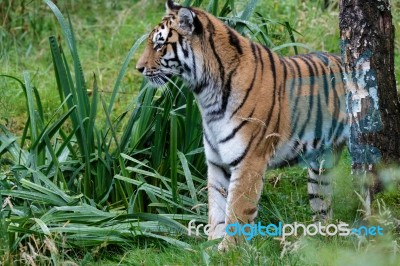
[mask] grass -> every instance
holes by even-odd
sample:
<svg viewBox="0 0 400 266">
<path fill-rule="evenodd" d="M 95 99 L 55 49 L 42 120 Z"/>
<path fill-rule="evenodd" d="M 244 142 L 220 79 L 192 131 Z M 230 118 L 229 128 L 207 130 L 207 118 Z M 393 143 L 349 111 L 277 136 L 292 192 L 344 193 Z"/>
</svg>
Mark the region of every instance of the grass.
<svg viewBox="0 0 400 266">
<path fill-rule="evenodd" d="M 97 77 L 99 92 L 109 99 L 113 89 L 113 84 L 123 61 L 131 46 L 140 36 L 149 31 L 156 19 L 163 14 L 164 5 L 159 1 L 150 0 L 139 3 L 135 1 L 66 1 L 59 7 L 68 11 L 74 24 L 74 28 L 79 49 L 83 69 L 89 70 L 85 74 L 85 78 L 91 82 L 94 73 Z M 46 99 L 43 107 L 47 118 L 57 109 L 58 95 L 53 92 L 56 90 L 51 55 L 48 51 L 48 37 L 52 35 L 61 36 L 61 31 L 56 19 L 42 1 L 37 0 L 32 2 L 16 1 L 15 11 L 11 12 L 16 18 L 30 17 L 19 23 L 13 22 L 4 29 L 10 28 L 0 42 L 9 45 L 0 56 L 1 65 L 0 72 L 19 77 L 23 71 L 27 70 L 32 78 L 32 83 L 39 88 L 42 97 Z M 24 105 L 21 100 L 22 92 L 16 84 L 1 79 L 0 97 L 5 100 L 0 102 L 5 108 L 0 116 L 1 121 L 14 131 L 22 130 L 25 118 L 21 115 L 25 114 Z M 135 53 L 130 70 L 121 83 L 121 95 L 118 99 L 118 107 L 123 110 L 133 99 L 140 87 L 140 73 L 132 70 L 139 53 Z M 31 26 L 30 24 L 41 24 L 40 28 Z M 24 12 L 18 4 L 25 5 Z M 32 22 L 27 21 L 32 16 Z M 10 109 L 10 102 L 14 103 Z"/>
<path fill-rule="evenodd" d="M 242 244 L 236 249 L 230 251 L 223 256 L 213 250 L 206 249 L 204 240 L 188 239 L 187 241 L 193 245 L 190 249 L 177 248 L 158 242 L 151 241 L 145 244 L 131 246 L 117 253 L 105 253 L 96 263 L 103 265 L 184 265 L 189 263 L 197 265 L 320 265 L 396 265 L 400 264 L 398 229 L 399 224 L 397 211 L 398 197 L 386 192 L 379 195 L 375 205 L 375 216 L 370 219 L 384 226 L 384 237 L 358 237 L 354 236 L 344 237 L 315 237 L 305 236 L 291 237 L 285 240 L 274 238 L 256 237 L 251 242 Z M 291 223 L 295 221 L 310 222 L 310 212 L 306 190 L 307 174 L 305 169 L 298 167 L 293 167 L 282 170 L 269 171 L 260 206 L 260 212 L 258 220 L 264 224 L 282 222 Z M 357 211 L 362 208 L 360 201 L 354 192 L 359 190 L 360 183 L 356 180 L 349 179 L 350 165 L 350 157 L 346 152 L 334 172 L 334 212 L 333 223 L 345 222 L 355 227 L 363 223 L 362 214 Z M 384 202 L 391 202 L 385 206 L 378 204 Z M 397 203 L 391 204 L 394 199 Z"/>
<path fill-rule="evenodd" d="M 20 1 L 0 2 L 0 47 L 0 76 L 0 92 L 0 201 L 2 205 L 0 215 L 0 256 L 4 263 L 43 264 L 161 265 L 178 264 L 255 264 L 340 265 L 351 260 L 353 265 L 396 265 L 399 261 L 399 208 L 398 170 L 384 169 L 387 190 L 374 201 L 374 215 L 369 222 L 385 225 L 385 236 L 376 238 L 292 237 L 286 241 L 258 237 L 223 256 L 208 249 L 213 243 L 185 236 L 185 224 L 192 219 L 206 221 L 204 181 L 205 168 L 201 145 L 201 128 L 199 123 L 187 122 L 200 120 L 192 95 L 177 81 L 183 93 L 175 89 L 170 94 L 148 89 L 134 68 L 138 55 L 134 43 L 157 23 L 164 13 L 164 1 L 66 1 L 58 4 L 63 15 L 53 16 L 58 12 L 49 1 Z M 322 1 L 262 1 L 258 3 L 249 25 L 260 25 L 265 34 L 260 34 L 257 27 L 241 28 L 244 34 L 268 45 L 282 55 L 318 50 L 339 52 L 338 35 L 338 25 L 337 0 L 327 9 L 322 9 Z M 284 221 L 290 223 L 294 221 L 311 222 L 306 189 L 307 174 L 302 167 L 269 171 L 260 206 L 259 220 L 264 224 Z M 343 221 L 355 226 L 362 224 L 361 204 L 355 192 L 359 190 L 359 181 L 348 179 L 350 160 L 345 153 L 335 171 L 334 222 Z M 400 1 L 392 1 L 394 24 L 400 28 Z M 212 1 L 211 9 L 218 13 L 224 5 L 224 1 Z M 236 11 L 246 10 L 247 1 L 229 1 L 235 3 Z M 196 1 L 204 8 L 208 7 L 208 1 Z M 237 14 L 248 21 L 246 12 Z M 396 63 L 400 63 L 400 56 L 396 55 Z M 315 257 L 316 250 L 321 256 Z"/>
<path fill-rule="evenodd" d="M 394 252 L 388 248 L 384 249 L 385 242 L 390 242 L 391 239 L 382 239 L 378 240 L 381 244 L 375 244 L 365 248 L 369 248 L 368 252 L 361 250 L 358 251 L 353 247 L 358 245 L 357 240 L 323 239 L 299 238 L 296 241 L 286 244 L 286 251 L 278 241 L 274 240 L 261 240 L 257 239 L 250 244 L 243 245 L 234 251 L 230 251 L 223 256 L 216 253 L 206 252 L 206 256 L 200 248 L 188 251 L 172 247 L 164 248 L 158 244 L 156 247 L 140 248 L 132 247 L 132 250 L 117 258 L 114 255 L 113 260 L 105 259 L 95 265 L 184 265 L 190 263 L 197 265 L 207 264 L 214 265 L 325 265 L 341 265 L 345 264 L 354 265 L 397 265 L 399 261 Z"/>
<path fill-rule="evenodd" d="M 388 207 L 376 206 L 376 217 L 381 225 L 385 223 L 385 233 L 383 237 L 370 238 L 353 236 L 345 237 L 314 237 L 306 236 L 292 237 L 284 241 L 274 238 L 257 237 L 250 242 L 240 245 L 236 250 L 232 250 L 223 256 L 213 251 L 204 248 L 205 240 L 187 240 L 193 246 L 189 249 L 178 248 L 152 241 L 144 245 L 134 245 L 116 254 L 112 253 L 105 254 L 97 263 L 101 265 L 184 265 L 189 263 L 197 265 L 312 265 L 398 265 L 400 258 L 398 252 L 399 247 L 398 229 L 396 229 L 396 205 L 388 204 Z M 307 179 L 305 170 L 298 167 L 288 169 L 272 171 L 267 174 L 268 182 L 265 187 L 261 202 L 259 219 L 263 224 L 276 223 L 280 220 L 289 223 L 297 221 L 309 222 L 310 212 L 305 188 Z M 362 225 L 361 214 L 356 211 L 361 208 L 360 203 L 355 193 L 359 188 L 359 183 L 347 177 L 350 170 L 348 154 L 344 154 L 336 172 L 334 182 L 334 212 L 333 223 L 346 222 L 353 226 Z M 384 193 L 378 197 L 386 201 L 385 197 L 396 198 Z"/>
</svg>

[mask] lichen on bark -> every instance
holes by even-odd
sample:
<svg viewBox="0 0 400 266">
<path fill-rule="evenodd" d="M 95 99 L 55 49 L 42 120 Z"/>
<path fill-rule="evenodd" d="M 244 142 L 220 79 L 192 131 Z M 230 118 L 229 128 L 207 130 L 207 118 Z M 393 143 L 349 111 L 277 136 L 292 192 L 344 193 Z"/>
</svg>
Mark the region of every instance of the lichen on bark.
<svg viewBox="0 0 400 266">
<path fill-rule="evenodd" d="M 354 163 L 369 164 L 376 164 L 381 158 L 385 161 L 395 160 L 400 163 L 400 110 L 395 83 L 393 55 L 394 51 L 394 32 L 391 17 L 390 1 L 386 0 L 341 0 L 340 7 L 340 21 L 342 58 L 345 70 L 344 76 L 347 95 L 347 107 L 350 123 L 350 151 Z M 398 140 L 392 140 L 395 134 Z"/>
</svg>

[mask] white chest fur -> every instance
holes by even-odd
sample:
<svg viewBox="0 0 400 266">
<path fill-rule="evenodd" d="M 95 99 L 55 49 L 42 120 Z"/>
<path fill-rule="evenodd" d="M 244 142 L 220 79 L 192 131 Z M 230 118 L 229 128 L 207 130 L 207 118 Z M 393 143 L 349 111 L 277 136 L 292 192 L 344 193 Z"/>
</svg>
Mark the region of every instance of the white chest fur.
<svg viewBox="0 0 400 266">
<path fill-rule="evenodd" d="M 231 119 L 226 115 L 222 118 L 217 121 L 207 122 L 207 118 L 203 118 L 203 124 L 205 139 L 205 149 L 207 160 L 214 162 L 219 164 L 228 166 L 239 157 L 246 150 L 246 145 L 243 140 L 244 139 L 241 135 L 240 131 L 236 132 L 233 137 L 226 140 L 230 135 L 231 137 L 235 129 L 241 122 L 237 119 Z"/>
</svg>

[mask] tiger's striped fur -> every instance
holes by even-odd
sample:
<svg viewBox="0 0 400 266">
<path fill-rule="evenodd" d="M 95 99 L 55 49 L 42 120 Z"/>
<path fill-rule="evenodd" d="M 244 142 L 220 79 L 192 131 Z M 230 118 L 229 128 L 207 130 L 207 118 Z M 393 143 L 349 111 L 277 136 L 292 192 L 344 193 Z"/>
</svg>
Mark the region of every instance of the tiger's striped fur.
<svg viewBox="0 0 400 266">
<path fill-rule="evenodd" d="M 341 64 L 340 59 L 335 55 L 319 53 L 289 57 L 280 57 L 269 49 L 245 38 L 213 16 L 199 9 L 178 6 L 171 1 L 167 1 L 167 14 L 159 25 L 151 32 L 144 52 L 137 64 L 137 68 L 156 86 L 163 85 L 173 75 L 181 77 L 192 89 L 202 114 L 204 133 L 204 145 L 208 168 L 208 188 L 210 239 L 224 237 L 219 247 L 224 250 L 230 242 L 234 242 L 236 238 L 225 235 L 226 225 L 233 222 L 252 223 L 257 215 L 257 206 L 262 190 L 266 168 L 288 165 L 296 161 L 307 162 L 310 176 L 308 186 L 310 201 L 315 216 L 330 216 L 330 182 L 320 171 L 325 154 L 332 153 L 332 146 L 340 148 L 348 137 Z"/>
</svg>

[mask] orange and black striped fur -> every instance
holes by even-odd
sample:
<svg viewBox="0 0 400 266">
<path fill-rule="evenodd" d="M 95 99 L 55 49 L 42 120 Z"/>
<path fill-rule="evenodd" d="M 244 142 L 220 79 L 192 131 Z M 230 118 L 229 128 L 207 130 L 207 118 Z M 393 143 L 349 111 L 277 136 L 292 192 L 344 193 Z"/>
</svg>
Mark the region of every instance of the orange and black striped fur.
<svg viewBox="0 0 400 266">
<path fill-rule="evenodd" d="M 310 175 L 308 185 L 310 201 L 315 216 L 324 218 L 330 214 L 330 190 L 329 181 L 320 171 L 325 165 L 332 164 L 331 155 L 333 146 L 340 148 L 344 144 L 348 134 L 340 57 L 324 53 L 317 53 L 288 57 L 280 57 L 269 49 L 244 37 L 213 16 L 199 9 L 182 7 L 167 1 L 167 14 L 149 36 L 145 50 L 137 64 L 137 69 L 155 85 L 160 86 L 166 83 L 171 76 L 179 76 L 191 87 L 201 111 L 204 130 L 204 144 L 208 168 L 209 225 L 211 223 L 210 239 L 224 237 L 219 248 L 224 249 L 237 238 L 225 235 L 226 225 L 233 222 L 252 223 L 257 215 L 257 207 L 264 181 L 264 173 L 267 168 L 291 164 L 296 161 L 305 162 L 308 166 Z"/>
</svg>

